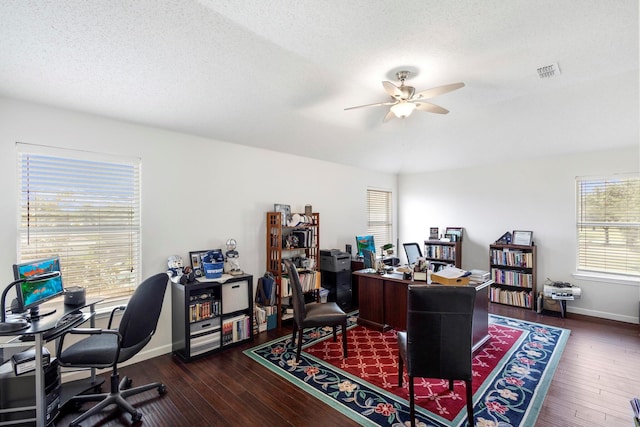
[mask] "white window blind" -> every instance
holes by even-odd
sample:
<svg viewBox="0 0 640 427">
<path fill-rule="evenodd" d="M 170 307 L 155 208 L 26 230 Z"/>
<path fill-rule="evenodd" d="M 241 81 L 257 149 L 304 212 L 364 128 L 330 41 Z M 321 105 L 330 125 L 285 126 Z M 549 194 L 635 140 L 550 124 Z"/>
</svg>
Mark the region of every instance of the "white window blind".
<svg viewBox="0 0 640 427">
<path fill-rule="evenodd" d="M 129 296 L 140 281 L 140 159 L 99 160 L 105 157 L 82 152 L 60 151 L 24 144 L 18 144 L 19 242 L 18 262 L 59 255 L 64 286 L 81 286 L 87 288 L 87 296 L 99 296 L 106 299 Z"/>
<path fill-rule="evenodd" d="M 613 274 L 640 277 L 640 177 L 634 176 L 613 177 L 600 179 L 592 178 L 577 178 L 577 232 L 578 242 L 577 271 Z"/>
<path fill-rule="evenodd" d="M 367 194 L 368 218 L 368 234 L 373 235 L 376 246 L 376 252 L 381 255 L 381 247 L 388 243 L 393 243 L 392 238 L 392 193 L 389 191 L 375 190 L 368 189 Z"/>
</svg>

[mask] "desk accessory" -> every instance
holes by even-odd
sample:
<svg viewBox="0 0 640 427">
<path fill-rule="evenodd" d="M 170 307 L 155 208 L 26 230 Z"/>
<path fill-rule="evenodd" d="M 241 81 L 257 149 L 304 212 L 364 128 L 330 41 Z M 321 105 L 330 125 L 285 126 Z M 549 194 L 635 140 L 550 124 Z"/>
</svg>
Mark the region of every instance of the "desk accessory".
<svg viewBox="0 0 640 427">
<path fill-rule="evenodd" d="M 65 289 L 64 303 L 65 305 L 76 306 L 84 305 L 86 301 L 86 290 L 84 287 L 76 286 L 72 286 Z"/>
</svg>

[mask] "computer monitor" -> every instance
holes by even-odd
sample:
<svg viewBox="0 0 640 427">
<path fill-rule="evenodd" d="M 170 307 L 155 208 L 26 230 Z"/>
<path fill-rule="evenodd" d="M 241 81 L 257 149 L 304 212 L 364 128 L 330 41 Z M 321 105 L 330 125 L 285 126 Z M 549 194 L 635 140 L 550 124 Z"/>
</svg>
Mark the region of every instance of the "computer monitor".
<svg viewBox="0 0 640 427">
<path fill-rule="evenodd" d="M 20 313 L 30 309 L 30 317 L 34 319 L 43 316 L 54 313 L 56 309 L 51 309 L 46 312 L 40 311 L 40 305 L 60 295 L 64 294 L 64 289 L 62 279 L 60 272 L 60 262 L 59 257 L 54 256 L 49 258 L 26 262 L 13 265 L 14 276 L 15 280 L 22 279 L 29 279 L 29 280 L 19 284 L 16 289 L 18 306 Z M 37 279 L 41 276 L 42 280 Z"/>
<path fill-rule="evenodd" d="M 373 235 L 363 235 L 359 236 L 356 236 L 356 240 L 357 256 L 364 256 L 363 250 L 369 250 L 375 254 L 375 244 Z"/>
<path fill-rule="evenodd" d="M 418 243 L 402 243 L 407 257 L 407 261 L 409 265 L 415 264 L 422 255 L 420 247 Z"/>
</svg>

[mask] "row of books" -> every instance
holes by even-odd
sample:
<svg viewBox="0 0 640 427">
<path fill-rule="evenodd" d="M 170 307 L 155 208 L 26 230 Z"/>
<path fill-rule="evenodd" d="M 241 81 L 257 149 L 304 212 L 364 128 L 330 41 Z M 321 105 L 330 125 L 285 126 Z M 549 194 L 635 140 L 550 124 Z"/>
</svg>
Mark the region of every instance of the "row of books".
<svg viewBox="0 0 640 427">
<path fill-rule="evenodd" d="M 490 292 L 490 300 L 493 302 L 498 302 L 504 304 L 512 305 L 521 307 L 532 308 L 532 297 L 531 292 L 519 291 L 511 291 L 499 288 L 491 287 Z"/>
<path fill-rule="evenodd" d="M 513 286 L 521 287 L 532 288 L 533 284 L 533 275 L 531 274 L 508 270 L 504 270 L 496 268 L 491 268 L 491 274 L 492 280 L 498 284 L 503 284 Z"/>
<path fill-rule="evenodd" d="M 250 317 L 246 315 L 241 315 L 229 319 L 225 319 L 222 328 L 222 345 L 226 345 L 249 338 L 251 333 L 251 326 Z"/>
<path fill-rule="evenodd" d="M 491 260 L 491 264 L 528 268 L 533 268 L 533 254 L 530 252 L 515 251 L 506 249 L 492 249 L 490 253 Z"/>
<path fill-rule="evenodd" d="M 635 397 L 630 400 L 630 402 L 634 415 L 634 422 L 636 427 L 640 427 L 640 399 L 637 397 Z"/>
<path fill-rule="evenodd" d="M 316 271 L 306 271 L 304 272 L 298 272 L 302 290 L 304 292 L 308 292 L 317 289 L 318 278 L 320 273 Z M 281 297 L 287 297 L 292 295 L 291 285 L 288 276 L 283 276 L 281 280 Z"/>
<path fill-rule="evenodd" d="M 189 314 L 190 322 L 195 322 L 217 316 L 220 314 L 220 300 L 210 300 L 189 305 Z"/>
<path fill-rule="evenodd" d="M 429 258 L 444 259 L 450 260 L 455 259 L 456 255 L 455 247 L 453 246 L 433 245 L 425 244 L 425 257 Z"/>
<path fill-rule="evenodd" d="M 255 330 L 258 332 L 263 332 L 272 328 L 268 326 L 275 326 L 275 322 L 269 322 L 269 320 L 273 319 L 277 313 L 277 305 L 265 306 L 260 306 L 256 305 L 254 308 Z"/>
</svg>

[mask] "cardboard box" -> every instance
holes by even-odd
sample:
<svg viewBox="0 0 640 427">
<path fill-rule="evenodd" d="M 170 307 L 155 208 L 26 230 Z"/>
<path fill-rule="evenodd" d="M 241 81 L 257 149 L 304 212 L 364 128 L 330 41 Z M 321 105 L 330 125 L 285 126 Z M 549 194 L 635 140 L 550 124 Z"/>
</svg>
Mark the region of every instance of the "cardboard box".
<svg viewBox="0 0 640 427">
<path fill-rule="evenodd" d="M 432 283 L 436 283 L 446 285 L 468 285 L 470 280 L 469 276 L 464 277 L 448 278 L 438 275 L 438 273 L 434 273 L 431 275 Z"/>
<path fill-rule="evenodd" d="M 463 270 L 456 268 L 445 268 L 431 274 L 431 279 L 432 283 L 437 283 L 447 285 L 469 285 L 470 276 Z"/>
</svg>

